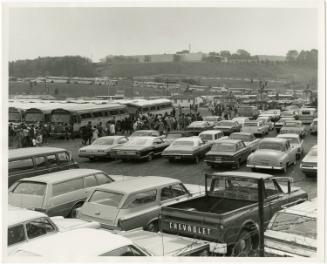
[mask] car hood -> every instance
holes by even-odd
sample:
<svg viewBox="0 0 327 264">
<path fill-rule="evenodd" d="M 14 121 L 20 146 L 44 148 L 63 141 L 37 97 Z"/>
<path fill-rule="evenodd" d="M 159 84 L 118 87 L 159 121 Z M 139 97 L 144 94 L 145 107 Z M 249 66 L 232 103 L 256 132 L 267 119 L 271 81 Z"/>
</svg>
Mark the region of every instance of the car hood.
<svg viewBox="0 0 327 264">
<path fill-rule="evenodd" d="M 264 233 L 265 239 L 265 247 L 267 247 L 285 252 L 293 255 L 309 257 L 313 257 L 316 255 L 317 245 L 317 241 L 318 240 L 302 236 L 283 232 L 279 231 L 268 230 Z"/>
</svg>

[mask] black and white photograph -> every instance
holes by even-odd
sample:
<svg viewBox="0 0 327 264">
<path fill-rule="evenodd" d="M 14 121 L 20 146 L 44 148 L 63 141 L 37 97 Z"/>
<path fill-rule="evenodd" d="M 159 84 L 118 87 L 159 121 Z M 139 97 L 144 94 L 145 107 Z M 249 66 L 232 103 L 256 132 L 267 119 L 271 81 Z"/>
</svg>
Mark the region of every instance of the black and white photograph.
<svg viewBox="0 0 327 264">
<path fill-rule="evenodd" d="M 230 258 L 261 258 L 265 261 L 288 261 L 321 262 L 325 260 L 325 206 L 326 199 L 325 146 L 325 1 L 268 1 L 156 2 L 43 2 L 2 2 L 2 181 L 2 255 L 4 261 L 38 263 L 48 261 L 64 262 L 103 261 L 150 261 L 154 256 L 159 262 L 172 261 L 226 261 Z"/>
</svg>

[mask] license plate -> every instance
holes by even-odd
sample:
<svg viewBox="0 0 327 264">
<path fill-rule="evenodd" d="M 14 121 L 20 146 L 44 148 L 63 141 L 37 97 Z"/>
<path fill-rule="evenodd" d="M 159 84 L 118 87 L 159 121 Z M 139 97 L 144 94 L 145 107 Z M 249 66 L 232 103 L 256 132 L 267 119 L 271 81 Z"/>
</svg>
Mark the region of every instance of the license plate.
<svg viewBox="0 0 327 264">
<path fill-rule="evenodd" d="M 181 158 L 181 156 L 175 156 L 175 159 L 180 160 Z"/>
</svg>

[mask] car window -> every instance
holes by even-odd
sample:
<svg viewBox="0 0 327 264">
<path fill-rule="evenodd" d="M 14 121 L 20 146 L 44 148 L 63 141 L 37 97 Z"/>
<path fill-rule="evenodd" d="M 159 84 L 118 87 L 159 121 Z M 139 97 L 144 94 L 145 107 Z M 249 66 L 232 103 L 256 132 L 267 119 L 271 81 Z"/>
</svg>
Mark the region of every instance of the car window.
<svg viewBox="0 0 327 264">
<path fill-rule="evenodd" d="M 58 164 L 57 163 L 56 155 L 54 153 L 53 155 L 49 155 L 47 156 L 47 160 L 50 165 L 54 164 Z"/>
<path fill-rule="evenodd" d="M 40 196 L 44 196 L 46 188 L 46 183 L 38 182 L 19 182 L 16 186 L 12 191 L 13 193 L 18 194 L 33 195 Z"/>
<path fill-rule="evenodd" d="M 111 251 L 103 254 L 99 256 L 146 256 L 145 254 L 135 247 L 131 245 L 129 246 L 125 246 Z"/>
<path fill-rule="evenodd" d="M 88 176 L 84 177 L 85 188 L 96 186 L 98 185 L 97 182 L 96 177 L 93 175 Z"/>
<path fill-rule="evenodd" d="M 113 182 L 113 180 L 108 176 L 102 173 L 98 173 L 97 175 L 96 173 L 96 177 L 99 185 Z"/>
<path fill-rule="evenodd" d="M 46 158 L 42 156 L 38 157 L 34 157 L 34 159 L 36 167 L 45 167 L 46 165 Z"/>
<path fill-rule="evenodd" d="M 124 195 L 119 193 L 116 193 L 108 191 L 105 191 L 95 190 L 92 195 L 88 201 L 93 203 L 98 204 L 115 207 L 118 207 Z"/>
<path fill-rule="evenodd" d="M 84 184 L 82 176 L 81 178 L 79 178 L 63 182 L 59 183 L 53 185 L 53 196 L 56 196 L 71 192 L 84 188 Z"/>
<path fill-rule="evenodd" d="M 118 144 L 123 144 L 127 142 L 129 140 L 126 138 L 121 138 L 120 140 L 119 138 Z"/>
<path fill-rule="evenodd" d="M 168 186 L 162 188 L 161 193 L 161 201 L 162 201 L 175 198 L 181 196 L 186 195 L 187 193 L 186 189 L 184 188 L 182 184 L 176 184 Z"/>
<path fill-rule="evenodd" d="M 64 152 L 60 152 L 59 154 L 58 152 L 58 159 L 59 163 L 66 163 L 70 160 L 69 157 L 68 153 Z"/>
<path fill-rule="evenodd" d="M 26 224 L 26 230 L 28 238 L 31 239 L 50 233 L 52 233 L 56 232 L 56 230 L 54 226 L 48 221 L 50 220 L 43 218 L 39 218 L 41 219 L 36 219 Z"/>
<path fill-rule="evenodd" d="M 25 159 L 10 161 L 9 164 L 9 172 L 23 171 L 25 170 L 32 169 L 34 167 L 32 158 L 27 158 L 29 159 Z"/>
<path fill-rule="evenodd" d="M 145 205 L 153 202 L 156 200 L 157 190 L 149 190 L 151 191 L 140 192 L 136 194 L 128 204 L 128 208 L 132 208 Z"/>
<path fill-rule="evenodd" d="M 25 241 L 26 240 L 24 226 L 22 225 L 15 225 L 17 226 L 9 227 L 8 230 L 8 246 L 21 242 Z"/>
<path fill-rule="evenodd" d="M 265 196 L 266 198 L 277 194 L 282 192 L 280 191 L 282 190 L 279 190 L 276 184 L 270 179 L 271 180 L 266 180 L 265 183 Z"/>
</svg>

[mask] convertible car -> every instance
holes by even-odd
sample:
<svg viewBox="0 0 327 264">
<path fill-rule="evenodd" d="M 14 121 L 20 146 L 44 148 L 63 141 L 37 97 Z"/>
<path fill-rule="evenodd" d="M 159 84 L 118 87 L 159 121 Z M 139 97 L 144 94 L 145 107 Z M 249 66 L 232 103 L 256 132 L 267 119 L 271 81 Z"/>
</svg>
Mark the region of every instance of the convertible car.
<svg viewBox="0 0 327 264">
<path fill-rule="evenodd" d="M 205 143 L 203 142 L 200 137 L 194 136 L 192 137 L 181 138 L 176 140 L 167 148 L 163 151 L 162 156 L 166 158 L 171 162 L 175 160 L 192 160 L 196 163 L 198 163 L 201 157 L 204 157 L 205 153 L 208 152 L 212 144 L 211 142 Z"/>
<path fill-rule="evenodd" d="M 240 167 L 241 163 L 247 160 L 247 158 L 252 151 L 249 146 L 248 148 L 243 141 L 239 140 L 226 139 L 221 141 L 213 143 L 211 150 L 205 155 L 205 162 L 213 168 L 220 165 L 231 165 L 237 169 Z"/>
<path fill-rule="evenodd" d="M 304 126 L 302 123 L 302 121 L 298 121 L 297 120 L 293 121 L 286 121 L 284 125 L 280 130 L 280 134 L 283 134 L 288 133 L 286 134 L 293 133 L 297 134 L 301 137 L 303 137 L 306 135 L 306 131 Z"/>
<path fill-rule="evenodd" d="M 289 140 L 282 138 L 263 138 L 260 142 L 257 150 L 253 153 L 249 155 L 247 162 L 247 167 L 251 168 L 253 171 L 257 169 L 266 169 L 281 170 L 286 173 L 288 167 L 292 164 L 296 164 L 296 157 L 297 149 L 290 146 Z"/>
<path fill-rule="evenodd" d="M 151 161 L 155 156 L 160 156 L 162 152 L 170 143 L 164 141 L 161 137 L 152 137 L 146 136 L 148 137 L 134 137 L 130 138 L 126 144 L 112 148 L 111 153 L 110 153 L 113 158 L 123 160 L 121 161 L 130 160 L 144 160 Z"/>
<path fill-rule="evenodd" d="M 219 130 L 223 131 L 224 135 L 229 135 L 234 132 L 240 132 L 242 126 L 236 121 L 230 120 L 225 120 L 221 121 L 215 126 L 214 127 L 215 130 Z"/>
</svg>

